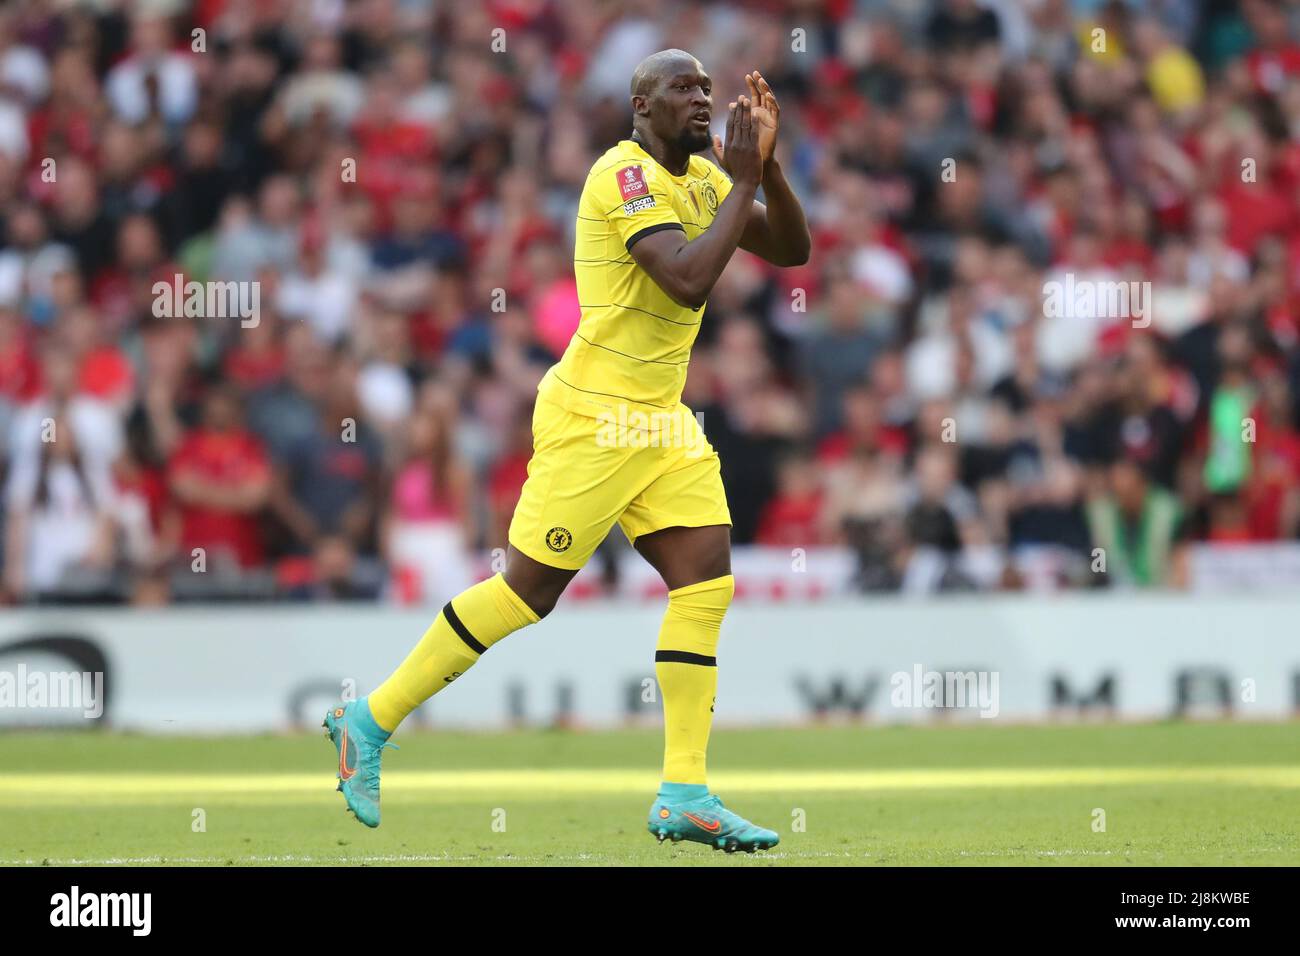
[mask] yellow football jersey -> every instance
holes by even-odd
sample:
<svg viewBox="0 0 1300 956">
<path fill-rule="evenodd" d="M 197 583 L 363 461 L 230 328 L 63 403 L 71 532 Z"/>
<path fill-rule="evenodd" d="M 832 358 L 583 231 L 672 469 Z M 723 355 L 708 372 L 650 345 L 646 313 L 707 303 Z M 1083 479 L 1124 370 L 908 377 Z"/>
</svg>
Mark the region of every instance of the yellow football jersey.
<svg viewBox="0 0 1300 956">
<path fill-rule="evenodd" d="M 659 230 L 680 229 L 690 241 L 708 227 L 731 188 L 730 180 L 716 165 L 700 156 L 692 156 L 685 175 L 673 176 L 634 141 L 624 140 L 600 157 L 587 177 L 579 204 L 574 260 L 581 321 L 562 358 L 544 377 L 538 393 L 571 411 L 594 416 L 616 412 L 622 406 L 648 414 L 675 408 L 680 401 L 690 354 L 706 307 L 693 310 L 675 303 L 631 257 L 628 249 L 643 236 Z"/>
</svg>

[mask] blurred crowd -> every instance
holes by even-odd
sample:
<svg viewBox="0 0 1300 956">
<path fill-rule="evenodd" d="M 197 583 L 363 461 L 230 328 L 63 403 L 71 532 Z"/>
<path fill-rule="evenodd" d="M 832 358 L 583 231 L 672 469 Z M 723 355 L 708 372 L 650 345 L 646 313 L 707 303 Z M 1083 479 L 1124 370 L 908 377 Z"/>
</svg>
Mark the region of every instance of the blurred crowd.
<svg viewBox="0 0 1300 956">
<path fill-rule="evenodd" d="M 505 538 L 531 450 L 530 418 L 537 380 L 563 350 L 579 318 L 570 258 L 577 198 L 593 160 L 630 131 L 627 83 L 636 61 L 659 48 L 684 47 L 706 64 L 722 105 L 760 68 L 782 102 L 779 158 L 808 211 L 815 247 L 808 265 L 781 271 L 738 253 L 713 292 L 685 392 L 722 460 L 737 545 L 850 549 L 863 591 L 1179 585 L 1189 545 L 1294 540 L 1300 530 L 1300 331 L 1293 312 L 1300 277 L 1300 8 L 1267 0 L 813 0 L 687 3 L 670 0 L 139 0 L 8 0 L 0 9 L 0 460 L 3 475 L 2 600 L 162 602 L 226 597 L 443 599 L 472 580 Z M 257 318 L 160 314 L 156 284 L 180 281 L 257 283 Z M 1047 284 L 1149 282 L 1148 302 L 1118 314 L 1102 300 L 1044 309 Z"/>
</svg>

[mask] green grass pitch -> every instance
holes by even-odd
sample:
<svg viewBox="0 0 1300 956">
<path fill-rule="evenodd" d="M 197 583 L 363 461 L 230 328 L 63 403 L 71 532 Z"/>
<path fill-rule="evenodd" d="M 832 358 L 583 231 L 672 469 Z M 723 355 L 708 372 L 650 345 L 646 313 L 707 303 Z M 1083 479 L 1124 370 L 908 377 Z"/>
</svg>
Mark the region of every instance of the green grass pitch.
<svg viewBox="0 0 1300 956">
<path fill-rule="evenodd" d="M 727 855 L 697 844 L 659 845 L 644 829 L 656 782 L 661 739 L 658 731 L 401 734 L 385 758 L 383 827 L 370 832 L 347 815 L 334 788 L 335 751 L 322 734 L 204 738 L 153 737 L 104 733 L 12 732 L 0 734 L 0 864 L 421 865 L 1151 865 L 1300 865 L 1300 724 L 1161 723 L 1140 725 L 860 727 L 715 731 L 710 753 L 712 784 L 732 808 L 781 833 L 781 845 L 770 853 Z"/>
</svg>

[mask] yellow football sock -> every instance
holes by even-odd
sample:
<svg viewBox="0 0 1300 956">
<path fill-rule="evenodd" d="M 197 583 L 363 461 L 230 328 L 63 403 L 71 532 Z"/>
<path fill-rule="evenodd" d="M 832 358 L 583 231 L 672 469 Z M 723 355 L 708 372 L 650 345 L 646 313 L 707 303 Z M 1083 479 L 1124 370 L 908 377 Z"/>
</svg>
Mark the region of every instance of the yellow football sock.
<svg viewBox="0 0 1300 956">
<path fill-rule="evenodd" d="M 446 605 L 405 660 L 389 678 L 367 697 L 373 719 L 383 730 L 393 731 L 407 715 L 470 668 L 485 650 L 509 634 L 540 619 L 498 574 L 461 593 Z"/>
<path fill-rule="evenodd" d="M 671 591 L 657 646 L 656 673 L 663 699 L 665 731 L 664 782 L 702 784 L 706 783 L 706 754 L 717 684 L 716 653 L 721 623 L 734 593 L 734 577 L 728 575 Z"/>
</svg>

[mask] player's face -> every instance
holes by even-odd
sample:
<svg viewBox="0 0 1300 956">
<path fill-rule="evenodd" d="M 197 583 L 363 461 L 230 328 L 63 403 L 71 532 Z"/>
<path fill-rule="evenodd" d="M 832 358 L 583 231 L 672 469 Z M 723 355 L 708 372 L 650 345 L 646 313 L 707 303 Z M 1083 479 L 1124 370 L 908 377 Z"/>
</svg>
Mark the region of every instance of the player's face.
<svg viewBox="0 0 1300 956">
<path fill-rule="evenodd" d="M 706 149 L 711 143 L 710 128 L 712 109 L 712 82 L 700 66 L 696 64 L 665 78 L 652 105 L 652 117 L 655 122 L 656 132 L 665 139 L 676 143 L 687 152 L 694 153 Z"/>
</svg>

